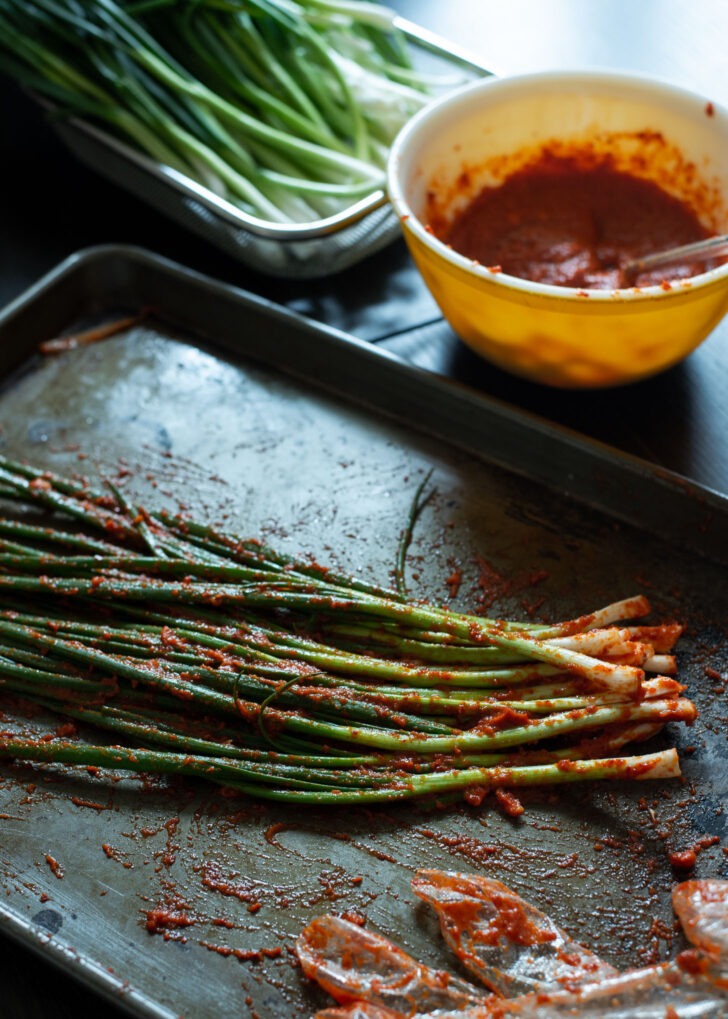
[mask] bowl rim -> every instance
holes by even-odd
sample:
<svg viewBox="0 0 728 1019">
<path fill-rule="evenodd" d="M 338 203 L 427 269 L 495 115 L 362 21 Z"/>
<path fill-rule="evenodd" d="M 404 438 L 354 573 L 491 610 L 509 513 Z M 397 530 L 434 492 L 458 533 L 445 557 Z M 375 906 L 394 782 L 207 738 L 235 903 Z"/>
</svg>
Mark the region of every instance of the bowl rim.
<svg viewBox="0 0 728 1019">
<path fill-rule="evenodd" d="M 404 152 L 426 123 L 445 107 L 456 108 L 469 100 L 472 94 L 488 90 L 521 91 L 531 85 L 579 83 L 602 86 L 618 84 L 691 103 L 704 109 L 709 102 L 718 117 L 725 120 L 728 135 L 728 108 L 688 88 L 647 74 L 620 70 L 571 68 L 567 69 L 533 71 L 499 77 L 494 75 L 471 82 L 451 93 L 433 100 L 414 115 L 400 131 L 391 146 L 386 169 L 388 199 L 402 227 L 409 230 L 436 255 L 457 269 L 495 285 L 526 294 L 581 302 L 586 298 L 600 302 L 660 300 L 701 290 L 728 277 L 728 261 L 701 274 L 671 281 L 668 287 L 660 284 L 609 289 L 581 287 L 568 287 L 538 282 L 514 276 L 497 269 L 491 269 L 457 252 L 427 229 L 408 203 L 400 177 L 400 170 Z"/>
</svg>

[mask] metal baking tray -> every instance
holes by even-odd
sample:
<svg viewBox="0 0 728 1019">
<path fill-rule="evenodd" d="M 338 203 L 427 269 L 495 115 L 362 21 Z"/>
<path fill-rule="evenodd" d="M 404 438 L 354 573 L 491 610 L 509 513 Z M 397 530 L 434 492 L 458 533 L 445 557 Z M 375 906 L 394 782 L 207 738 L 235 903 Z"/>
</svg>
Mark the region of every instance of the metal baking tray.
<svg viewBox="0 0 728 1019">
<path fill-rule="evenodd" d="M 342 271 L 386 246 L 400 236 L 399 225 L 383 190 L 375 191 L 340 212 L 314 222 L 298 224 L 279 224 L 256 218 L 187 176 L 154 160 L 84 119 L 53 116 L 51 122 L 60 137 L 78 159 L 233 257 L 259 271 L 283 278 L 311 279 Z M 410 42 L 415 63 L 442 74 L 457 72 L 463 74 L 460 83 L 489 73 L 477 60 L 458 47 L 410 21 L 397 17 L 394 23 Z"/>
<path fill-rule="evenodd" d="M 450 965 L 433 918 L 415 904 L 408 885 L 418 866 L 479 872 L 498 878 L 554 916 L 568 930 L 621 968 L 673 955 L 681 946 L 672 918 L 670 851 L 699 847 L 695 877 L 726 876 L 724 805 L 728 789 L 721 678 L 728 676 L 726 564 L 728 560 L 728 499 L 411 366 L 371 346 L 137 249 L 101 248 L 77 253 L 0 315 L 0 448 L 5 454 L 92 477 L 123 466 L 131 491 L 146 505 L 183 503 L 197 515 L 383 583 L 388 581 L 414 489 L 429 469 L 436 492 L 419 520 L 408 562 L 411 592 L 442 602 L 455 564 L 463 575 L 456 606 L 561 618 L 640 590 L 649 595 L 660 618 L 682 618 L 688 627 L 680 646 L 680 674 L 701 714 L 693 729 L 670 727 L 662 737 L 681 751 L 685 781 L 530 791 L 521 818 L 509 818 L 488 806 L 422 804 L 365 810 L 309 810 L 232 798 L 198 784 L 96 776 L 79 769 L 0 764 L 2 929 L 138 1017 L 211 1019 L 227 1015 L 289 1019 L 311 1015 L 323 997 L 302 979 L 291 950 L 297 934 L 314 916 L 327 912 L 356 914 L 430 965 Z M 142 322 L 102 342 L 47 358 L 37 353 L 39 342 L 143 308 L 152 309 Z M 184 910 L 190 926 L 154 933 L 146 925 L 155 910 Z"/>
</svg>

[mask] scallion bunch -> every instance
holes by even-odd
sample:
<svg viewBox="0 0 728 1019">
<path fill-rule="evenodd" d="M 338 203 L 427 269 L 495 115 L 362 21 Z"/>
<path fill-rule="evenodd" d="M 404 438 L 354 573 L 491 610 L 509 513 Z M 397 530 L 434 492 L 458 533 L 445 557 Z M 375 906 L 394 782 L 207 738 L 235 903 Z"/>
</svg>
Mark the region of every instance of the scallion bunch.
<svg viewBox="0 0 728 1019">
<path fill-rule="evenodd" d="M 85 736 L 31 738 L 18 727 L 0 732 L 0 755 L 10 758 L 195 776 L 265 798 L 317 803 L 369 803 L 466 792 L 474 802 L 491 788 L 610 778 L 664 778 L 680 774 L 675 750 L 621 757 L 624 745 L 653 736 L 669 721 L 692 721 L 696 711 L 676 679 L 672 648 L 682 629 L 676 624 L 649 626 L 630 623 L 650 609 L 641 595 L 552 626 L 472 616 L 410 598 L 401 583 L 391 590 L 279 552 L 256 539 L 244 539 L 182 515 L 136 507 L 114 483 L 95 490 L 89 483 L 0 458 L 0 495 L 14 511 L 0 518 L 0 689 L 82 723 Z M 88 733 L 105 729 L 110 737 L 89 743 Z"/>
<path fill-rule="evenodd" d="M 55 116 L 76 116 L 100 125 L 159 162 L 191 178 L 257 218 L 273 223 L 312 222 L 345 208 L 383 187 L 387 148 L 400 128 L 432 95 L 428 80 L 414 70 L 408 45 L 388 9 L 372 3 L 305 0 L 0 0 L 0 69 L 54 104 Z"/>
</svg>

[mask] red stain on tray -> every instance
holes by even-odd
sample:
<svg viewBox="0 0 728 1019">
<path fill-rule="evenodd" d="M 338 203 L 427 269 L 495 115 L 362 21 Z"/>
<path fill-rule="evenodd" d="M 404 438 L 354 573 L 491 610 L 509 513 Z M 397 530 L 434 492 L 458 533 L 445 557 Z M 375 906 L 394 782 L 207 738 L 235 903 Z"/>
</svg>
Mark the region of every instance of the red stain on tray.
<svg viewBox="0 0 728 1019">
<path fill-rule="evenodd" d="M 45 854 L 45 860 L 54 876 L 58 879 L 62 879 L 64 876 L 64 870 L 58 861 L 50 854 Z"/>
</svg>

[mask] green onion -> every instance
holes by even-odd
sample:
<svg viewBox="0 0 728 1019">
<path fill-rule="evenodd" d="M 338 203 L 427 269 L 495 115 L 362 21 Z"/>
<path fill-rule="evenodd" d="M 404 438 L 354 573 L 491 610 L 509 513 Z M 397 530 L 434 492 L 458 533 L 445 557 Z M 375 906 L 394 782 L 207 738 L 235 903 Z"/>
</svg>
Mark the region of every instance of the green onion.
<svg viewBox="0 0 728 1019">
<path fill-rule="evenodd" d="M 102 488 L 0 457 L 0 484 L 14 516 L 0 519 L 0 691 L 110 734 L 113 746 L 83 738 L 32 738 L 7 726 L 0 735 L 0 755 L 24 760 L 150 771 L 201 778 L 265 798 L 322 803 L 372 803 L 477 789 L 585 780 L 663 778 L 680 774 L 675 751 L 613 757 L 626 744 L 655 736 L 667 723 L 692 722 L 696 711 L 675 677 L 645 675 L 650 663 L 671 664 L 669 652 L 681 628 L 628 625 L 650 609 L 644 597 L 631 598 L 569 620 L 546 624 L 467 615 L 407 596 L 403 579 L 413 527 L 425 503 L 428 477 L 417 487 L 395 559 L 396 589 L 370 584 L 192 519 L 140 508 L 114 483 Z"/>
<path fill-rule="evenodd" d="M 192 179 L 259 219 L 282 223 L 314 221 L 341 210 L 383 187 L 387 150 L 399 129 L 433 94 L 431 83 L 413 69 L 407 39 L 394 27 L 392 12 L 376 4 L 322 3 L 317 0 L 165 0 L 138 2 L 113 0 L 1 0 L 0 5 L 0 69 L 53 104 L 55 116 L 77 116 L 99 124 L 154 159 Z"/>
</svg>

